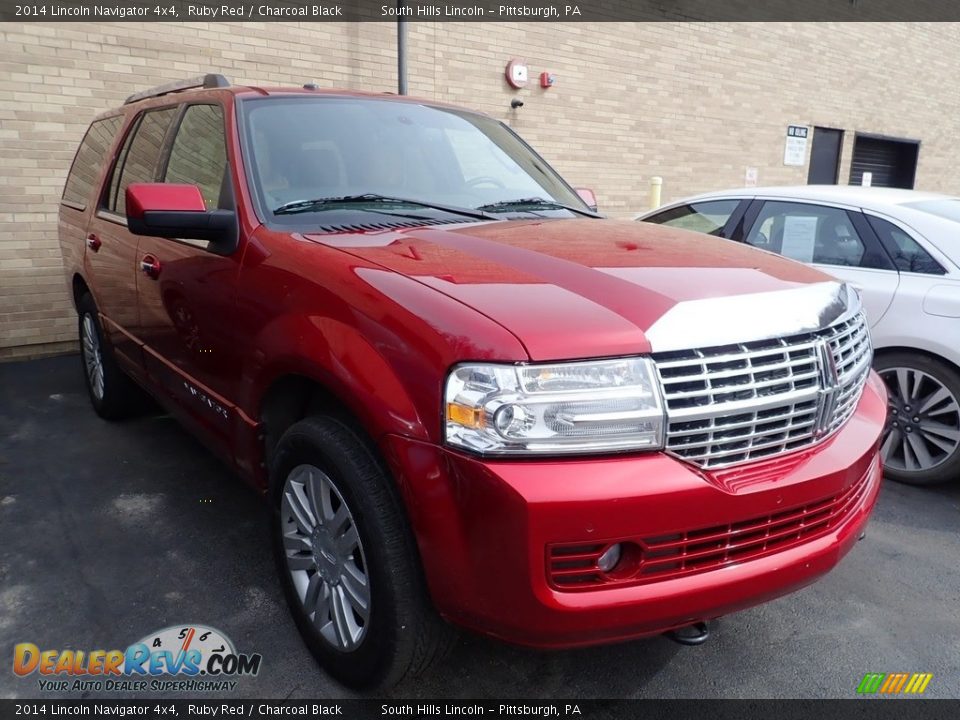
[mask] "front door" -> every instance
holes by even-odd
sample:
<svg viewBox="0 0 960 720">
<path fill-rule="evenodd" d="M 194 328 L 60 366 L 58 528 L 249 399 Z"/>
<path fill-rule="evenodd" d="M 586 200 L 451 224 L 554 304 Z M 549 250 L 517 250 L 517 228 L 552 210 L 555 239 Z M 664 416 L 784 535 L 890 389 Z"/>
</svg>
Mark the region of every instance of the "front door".
<svg viewBox="0 0 960 720">
<path fill-rule="evenodd" d="M 240 251 L 226 257 L 209 252 L 206 241 L 141 237 L 138 252 L 142 270 L 138 275 L 137 286 L 139 317 L 138 335 L 144 344 L 145 365 L 151 377 L 207 439 L 225 451 L 229 446 L 235 414 L 233 403 L 240 366 L 234 354 L 235 300 Z M 164 182 L 198 185 L 207 208 L 233 208 L 233 195 L 226 149 L 223 108 L 217 104 L 193 104 L 183 107 L 158 180 Z"/>
<path fill-rule="evenodd" d="M 901 279 L 889 256 L 868 226 L 861 211 L 812 203 L 769 200 L 759 201 L 762 205 L 743 239 L 747 244 L 813 265 L 823 271 L 849 283 L 860 294 L 870 327 L 876 326 L 889 307 Z"/>
</svg>

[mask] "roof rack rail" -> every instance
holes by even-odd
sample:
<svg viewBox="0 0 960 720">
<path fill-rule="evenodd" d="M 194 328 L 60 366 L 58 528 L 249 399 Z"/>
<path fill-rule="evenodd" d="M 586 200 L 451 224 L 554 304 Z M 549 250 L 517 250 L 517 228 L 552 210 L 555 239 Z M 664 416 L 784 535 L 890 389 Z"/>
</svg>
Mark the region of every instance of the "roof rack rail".
<svg viewBox="0 0 960 720">
<path fill-rule="evenodd" d="M 172 82 L 133 94 L 126 98 L 124 104 L 129 104 L 141 100 L 153 97 L 158 97 L 169 93 L 198 88 L 219 88 L 230 87 L 230 82 L 221 74 L 208 73 L 208 74 L 184 80 Z"/>
</svg>

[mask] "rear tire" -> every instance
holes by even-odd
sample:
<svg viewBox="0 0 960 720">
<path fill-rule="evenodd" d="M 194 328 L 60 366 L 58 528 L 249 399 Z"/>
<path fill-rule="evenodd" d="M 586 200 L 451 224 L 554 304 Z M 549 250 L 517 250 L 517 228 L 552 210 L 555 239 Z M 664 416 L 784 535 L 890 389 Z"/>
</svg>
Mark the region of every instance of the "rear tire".
<svg viewBox="0 0 960 720">
<path fill-rule="evenodd" d="M 393 482 L 362 433 L 347 422 L 334 417 L 316 416 L 295 423 L 280 438 L 271 465 L 272 532 L 275 557 L 284 592 L 297 626 L 308 648 L 327 673 L 351 688 L 363 690 L 388 688 L 406 677 L 420 674 L 451 647 L 456 632 L 439 618 L 429 600 L 414 541 Z"/>
<path fill-rule="evenodd" d="M 79 318 L 78 327 L 83 374 L 90 401 L 96 413 L 104 419 L 113 420 L 123 419 L 135 413 L 141 405 L 143 393 L 117 365 L 111 347 L 105 342 L 96 305 L 91 295 L 87 292 L 81 296 L 77 306 Z"/>
<path fill-rule="evenodd" d="M 892 352 L 879 355 L 873 364 L 888 388 L 889 412 L 881 448 L 887 477 L 898 482 L 920 486 L 943 483 L 960 477 L 960 375 L 955 368 L 940 360 L 916 353 Z"/>
</svg>

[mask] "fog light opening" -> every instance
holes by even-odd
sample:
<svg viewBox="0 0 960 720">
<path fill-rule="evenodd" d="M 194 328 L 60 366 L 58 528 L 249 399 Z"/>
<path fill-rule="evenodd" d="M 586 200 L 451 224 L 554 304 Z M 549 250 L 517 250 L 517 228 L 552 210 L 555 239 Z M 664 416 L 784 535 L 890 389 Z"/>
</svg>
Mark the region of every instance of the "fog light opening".
<svg viewBox="0 0 960 720">
<path fill-rule="evenodd" d="M 598 559 L 598 566 L 601 571 L 608 573 L 615 569 L 622 557 L 622 545 L 618 543 L 609 547 Z"/>
</svg>

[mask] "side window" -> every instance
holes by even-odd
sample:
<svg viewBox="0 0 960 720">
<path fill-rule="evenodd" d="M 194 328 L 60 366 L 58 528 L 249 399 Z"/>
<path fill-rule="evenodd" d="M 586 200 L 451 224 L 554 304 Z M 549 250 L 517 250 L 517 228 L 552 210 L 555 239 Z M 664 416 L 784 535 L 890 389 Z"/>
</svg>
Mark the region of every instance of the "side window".
<svg viewBox="0 0 960 720">
<path fill-rule="evenodd" d="M 80 145 L 67 178 L 62 198 L 65 201 L 85 208 L 94 189 L 103 163 L 122 121 L 122 116 L 115 116 L 93 122 L 89 128 Z"/>
<path fill-rule="evenodd" d="M 169 183 L 179 183 L 197 185 L 200 189 L 207 209 L 223 208 L 227 205 L 226 198 L 221 203 L 221 192 L 224 186 L 227 168 L 226 146 L 222 108 L 218 105 L 195 105 L 187 107 L 173 144 L 163 181 Z"/>
<path fill-rule="evenodd" d="M 113 172 L 108 196 L 104 201 L 105 208 L 120 215 L 125 215 L 125 189 L 132 183 L 155 182 L 158 162 L 169 127 L 177 112 L 177 108 L 166 109 L 146 112 L 141 118 L 134 130 L 128 135 Z"/>
<path fill-rule="evenodd" d="M 906 232 L 892 223 L 875 216 L 866 215 L 869 224 L 877 234 L 890 254 L 898 270 L 906 272 L 939 275 L 945 274 L 945 269 L 913 238 Z"/>
<path fill-rule="evenodd" d="M 769 201 L 765 203 L 746 237 L 745 243 L 755 247 L 771 251 L 801 262 L 852 267 L 887 268 L 889 264 L 876 249 L 869 248 L 858 232 L 849 214 L 843 209 L 799 203 Z"/>
<path fill-rule="evenodd" d="M 729 200 L 707 201 L 688 204 L 669 209 L 645 221 L 709 234 L 716 236 L 722 236 L 722 231 L 727 222 L 741 201 L 739 199 Z"/>
</svg>

